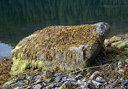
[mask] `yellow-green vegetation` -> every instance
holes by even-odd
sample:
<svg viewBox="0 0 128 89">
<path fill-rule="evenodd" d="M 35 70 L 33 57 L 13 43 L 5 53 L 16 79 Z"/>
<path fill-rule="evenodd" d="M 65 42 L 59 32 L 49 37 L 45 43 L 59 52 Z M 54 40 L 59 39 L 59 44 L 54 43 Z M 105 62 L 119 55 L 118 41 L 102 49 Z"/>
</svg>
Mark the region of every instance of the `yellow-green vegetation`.
<svg viewBox="0 0 128 89">
<path fill-rule="evenodd" d="M 11 69 L 12 65 L 12 60 L 10 59 L 2 58 L 0 61 L 0 85 L 3 85 L 6 81 L 10 80 L 11 75 L 9 73 Z"/>
<path fill-rule="evenodd" d="M 112 43 L 111 46 L 114 47 L 118 48 L 119 49 L 123 48 L 127 46 L 128 46 L 128 39 L 126 40 L 120 41 Z"/>
<path fill-rule="evenodd" d="M 86 25 L 68 26 L 50 26 L 43 29 L 35 32 L 29 36 L 21 40 L 16 47 L 11 53 L 11 55 L 10 55 L 13 60 L 14 63 L 11 69 L 11 72 L 16 72 L 12 74 L 14 74 L 20 72 L 21 72 L 30 66 L 29 68 L 38 67 L 38 68 L 41 67 L 43 71 L 44 70 L 48 69 L 50 70 L 54 70 L 54 68 L 59 67 L 60 70 L 70 70 L 74 68 L 79 67 L 87 66 L 90 63 L 85 63 L 90 61 L 89 60 L 94 52 L 92 51 L 96 51 L 99 44 L 100 44 L 100 46 L 96 54 L 98 53 L 102 45 L 102 37 L 100 37 L 98 32 L 96 31 L 97 27 L 95 25 L 91 25 L 87 24 Z M 87 46 L 85 47 L 81 47 L 82 45 Z M 84 66 L 83 63 L 83 59 L 84 61 Z M 108 30 L 107 28 L 104 30 Z"/>
</svg>

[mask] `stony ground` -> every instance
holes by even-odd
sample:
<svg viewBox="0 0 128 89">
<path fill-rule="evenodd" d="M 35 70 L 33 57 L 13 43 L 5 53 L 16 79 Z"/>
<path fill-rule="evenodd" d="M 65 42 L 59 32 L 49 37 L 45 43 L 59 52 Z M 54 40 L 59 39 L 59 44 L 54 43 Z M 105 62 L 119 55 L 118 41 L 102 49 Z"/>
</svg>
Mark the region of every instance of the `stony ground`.
<svg viewBox="0 0 128 89">
<path fill-rule="evenodd" d="M 103 58 L 107 58 L 109 60 L 101 59 L 103 60 L 98 59 L 103 62 L 102 63 L 104 62 L 104 64 L 100 64 L 98 65 L 96 64 L 91 67 L 90 67 L 83 69 L 75 69 L 72 71 L 58 72 L 60 71 L 46 71 L 42 72 L 39 70 L 27 70 L 26 72 L 22 73 L 19 74 L 15 76 L 11 76 L 9 73 L 12 63 L 12 61 L 8 59 L 4 58 L 0 61 L 0 81 L 1 79 L 0 84 L 4 86 L 1 86 L 6 89 L 46 89 L 128 89 L 128 62 L 127 62 L 128 60 L 116 60 L 114 55 L 116 55 L 120 52 L 118 51 L 115 52 L 115 51 L 111 49 L 110 51 L 109 47 L 106 51 L 107 55 Z M 9 80 L 11 80 L 6 84 L 4 84 L 4 83 Z M 112 59 L 114 60 L 111 60 Z M 98 66 L 95 66 L 96 65 Z"/>
<path fill-rule="evenodd" d="M 53 71 L 43 71 L 43 73 L 40 69 L 36 69 L 36 68 L 33 70 L 28 69 L 22 73 L 20 73 L 17 75 L 13 76 L 9 74 L 11 68 L 13 63 L 11 59 L 3 58 L 0 61 L 0 87 L 6 89 L 128 89 L 128 50 L 123 48 L 123 49 L 118 50 L 109 46 L 106 46 L 106 48 L 105 53 L 101 53 L 97 56 L 96 61 L 91 67 L 89 67 L 82 69 L 75 69 L 72 71 L 60 71 L 57 69 Z M 124 47 L 127 48 L 128 48 L 128 47 Z M 6 85 L 5 83 L 6 81 Z"/>
</svg>

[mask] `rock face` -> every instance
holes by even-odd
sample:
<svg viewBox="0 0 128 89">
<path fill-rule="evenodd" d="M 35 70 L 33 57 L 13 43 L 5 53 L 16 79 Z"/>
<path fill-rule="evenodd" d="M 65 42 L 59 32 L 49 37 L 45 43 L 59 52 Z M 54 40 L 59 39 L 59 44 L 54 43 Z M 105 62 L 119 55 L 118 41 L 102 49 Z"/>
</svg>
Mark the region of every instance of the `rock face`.
<svg viewBox="0 0 128 89">
<path fill-rule="evenodd" d="M 11 72 L 16 72 L 14 73 L 21 72 L 27 68 L 42 68 L 42 70 L 53 70 L 57 68 L 61 70 L 70 70 L 75 68 L 79 68 L 89 66 L 93 61 L 95 57 L 96 57 L 100 50 L 103 45 L 105 37 L 106 37 L 110 30 L 110 28 L 109 24 L 102 22 L 94 24 L 89 25 L 89 24 L 84 25 L 72 26 L 50 26 L 43 29 L 35 32 L 29 36 L 23 39 L 19 42 L 15 48 L 11 53 L 10 56 L 13 60 L 13 65 L 11 69 Z"/>
</svg>

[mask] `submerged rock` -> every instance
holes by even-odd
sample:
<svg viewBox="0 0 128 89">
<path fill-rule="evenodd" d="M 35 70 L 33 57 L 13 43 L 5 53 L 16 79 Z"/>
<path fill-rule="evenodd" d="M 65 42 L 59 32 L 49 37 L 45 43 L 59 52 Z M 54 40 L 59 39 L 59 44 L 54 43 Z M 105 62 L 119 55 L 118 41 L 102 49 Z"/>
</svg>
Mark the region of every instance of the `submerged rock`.
<svg viewBox="0 0 128 89">
<path fill-rule="evenodd" d="M 11 53 L 10 56 L 13 60 L 13 65 L 11 69 L 11 72 L 14 74 L 22 71 L 28 68 L 41 68 L 44 70 L 53 70 L 57 68 L 60 70 L 71 70 L 75 68 L 79 68 L 88 66 L 92 63 L 94 59 L 98 54 L 103 45 L 104 40 L 110 30 L 110 28 L 109 24 L 102 22 L 94 24 L 89 25 L 89 24 L 84 25 L 72 26 L 50 26 L 45 28 L 41 30 L 39 30 L 30 35 L 31 36 L 26 37 L 19 42 L 15 48 Z"/>
</svg>

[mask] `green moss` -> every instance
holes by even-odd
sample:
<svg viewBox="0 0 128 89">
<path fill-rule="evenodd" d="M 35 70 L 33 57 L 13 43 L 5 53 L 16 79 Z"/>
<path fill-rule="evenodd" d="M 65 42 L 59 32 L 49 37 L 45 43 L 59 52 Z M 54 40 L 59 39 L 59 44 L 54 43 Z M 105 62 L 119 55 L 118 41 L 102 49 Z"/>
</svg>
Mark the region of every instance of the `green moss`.
<svg viewBox="0 0 128 89">
<path fill-rule="evenodd" d="M 84 59 L 83 62 L 84 67 L 87 67 L 87 63 Z"/>
</svg>

